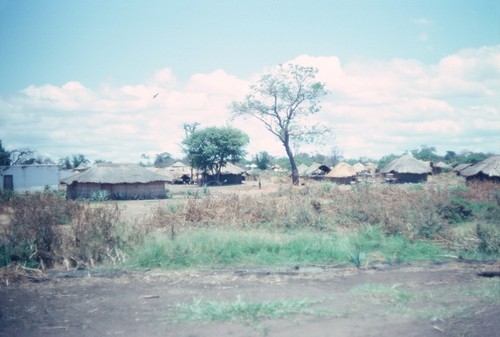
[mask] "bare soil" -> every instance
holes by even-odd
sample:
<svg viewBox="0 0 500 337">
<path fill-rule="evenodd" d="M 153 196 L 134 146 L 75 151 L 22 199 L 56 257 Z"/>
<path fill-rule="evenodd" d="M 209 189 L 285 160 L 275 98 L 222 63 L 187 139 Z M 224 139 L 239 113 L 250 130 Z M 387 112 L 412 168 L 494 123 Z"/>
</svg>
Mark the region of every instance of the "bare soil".
<svg viewBox="0 0 500 337">
<path fill-rule="evenodd" d="M 110 270 L 78 271 L 50 271 L 48 281 L 4 286 L 0 290 L 0 336 L 190 336 L 408 336 L 497 336 L 500 329 L 500 293 L 494 299 L 482 295 L 486 285 L 500 292 L 499 277 L 489 279 L 476 276 L 480 271 L 499 270 L 500 264 L 484 264 L 458 263 L 438 264 L 426 263 L 400 266 L 383 265 L 363 270 L 348 267 L 328 266 L 300 266 L 277 268 L 169 271 L 152 270 L 139 272 Z M 248 302 L 303 300 L 319 302 L 312 308 L 328 310 L 326 315 L 303 314 L 281 319 L 266 319 L 251 323 L 240 321 L 219 322 L 177 321 L 178 304 L 190 304 L 194 299 L 223 302 L 233 302 L 239 297 Z"/>
</svg>

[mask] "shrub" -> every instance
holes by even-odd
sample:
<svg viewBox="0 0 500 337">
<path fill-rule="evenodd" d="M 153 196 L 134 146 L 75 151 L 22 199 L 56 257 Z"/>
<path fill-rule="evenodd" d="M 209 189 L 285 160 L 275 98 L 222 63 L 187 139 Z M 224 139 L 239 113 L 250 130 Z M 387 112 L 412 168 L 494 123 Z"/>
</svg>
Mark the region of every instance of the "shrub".
<svg viewBox="0 0 500 337">
<path fill-rule="evenodd" d="M 101 190 L 99 191 L 93 192 L 90 197 L 90 201 L 97 202 L 101 202 L 109 199 L 110 195 L 111 194 L 107 191 L 105 190 Z M 117 196 L 120 197 L 122 196 Z"/>
<path fill-rule="evenodd" d="M 497 226 L 490 225 L 484 224 L 477 224 L 476 229 L 476 235 L 478 239 L 478 248 L 479 252 L 489 255 L 496 255 L 500 253 L 500 231 Z"/>
<path fill-rule="evenodd" d="M 96 262 L 116 261 L 129 240 L 134 238 L 136 243 L 140 241 L 140 234 L 132 234 L 124 232 L 123 226 L 119 226 L 119 211 L 116 205 L 97 206 L 64 199 L 60 195 L 49 192 L 22 194 L 15 196 L 6 207 L 9 209 L 9 220 L 0 236 L 0 265 L 7 265 L 11 263 L 25 264 L 31 267 L 51 267 L 64 262 L 68 267 L 83 266 L 93 266 Z"/>
<path fill-rule="evenodd" d="M 10 222 L 5 234 L 6 244 L 9 248 L 11 261 L 27 263 L 31 266 L 52 266 L 55 261 L 52 253 L 60 243 L 59 239 L 54 230 L 55 226 L 67 224 L 72 216 L 79 211 L 80 207 L 77 203 L 72 202 L 68 202 L 59 196 L 49 192 L 35 193 L 18 195 L 11 199 L 10 204 L 12 211 Z"/>
<path fill-rule="evenodd" d="M 464 222 L 468 220 L 472 217 L 473 213 L 471 202 L 465 199 L 461 198 L 455 197 L 439 208 L 439 212 L 442 217 L 450 223 L 455 224 Z"/>
</svg>

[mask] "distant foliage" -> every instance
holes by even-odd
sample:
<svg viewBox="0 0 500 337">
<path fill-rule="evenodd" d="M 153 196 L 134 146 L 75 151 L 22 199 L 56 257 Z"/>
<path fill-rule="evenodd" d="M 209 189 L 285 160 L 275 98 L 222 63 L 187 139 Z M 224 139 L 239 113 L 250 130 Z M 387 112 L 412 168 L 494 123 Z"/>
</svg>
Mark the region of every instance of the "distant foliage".
<svg viewBox="0 0 500 337">
<path fill-rule="evenodd" d="M 10 152 L 5 149 L 2 144 L 2 142 L 0 139 L 0 166 L 10 166 L 11 162 L 10 157 Z"/>
</svg>

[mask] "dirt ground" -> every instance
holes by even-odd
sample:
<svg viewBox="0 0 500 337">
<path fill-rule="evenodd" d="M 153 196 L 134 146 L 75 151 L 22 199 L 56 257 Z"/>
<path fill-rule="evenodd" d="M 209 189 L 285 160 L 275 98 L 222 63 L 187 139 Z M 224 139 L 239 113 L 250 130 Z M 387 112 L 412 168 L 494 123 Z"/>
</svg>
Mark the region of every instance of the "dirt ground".
<svg viewBox="0 0 500 337">
<path fill-rule="evenodd" d="M 110 270 L 78 271 L 53 271 L 49 273 L 49 281 L 12 285 L 0 287 L 0 336 L 187 336 L 403 336 L 497 336 L 500 329 L 500 278 L 478 277 L 477 273 L 487 270 L 499 270 L 500 264 L 457 263 L 442 264 L 425 263 L 400 266 L 381 265 L 362 270 L 343 266 L 300 266 L 277 268 L 171 271 L 152 270 L 139 272 Z M 251 322 L 240 320 L 226 322 L 178 321 L 179 304 L 190 304 L 196 301 L 235 302 L 238 298 L 255 303 L 297 300 L 313 301 L 311 312 L 275 319 L 263 319 Z M 320 316 L 319 309 L 327 310 Z"/>
</svg>

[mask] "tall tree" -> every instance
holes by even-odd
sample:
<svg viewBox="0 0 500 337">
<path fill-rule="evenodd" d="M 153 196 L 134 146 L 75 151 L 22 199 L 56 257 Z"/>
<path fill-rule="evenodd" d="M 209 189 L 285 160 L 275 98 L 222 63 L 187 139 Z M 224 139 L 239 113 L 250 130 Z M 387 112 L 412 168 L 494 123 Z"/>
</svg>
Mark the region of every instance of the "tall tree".
<svg viewBox="0 0 500 337">
<path fill-rule="evenodd" d="M 268 152 L 264 151 L 261 152 L 254 156 L 254 160 L 257 166 L 260 170 L 266 170 L 270 167 L 272 159 Z"/>
<path fill-rule="evenodd" d="M 315 141 L 330 130 L 322 125 L 305 126 L 304 120 L 309 116 L 320 111 L 319 98 L 328 94 L 324 84 L 315 80 L 318 69 L 290 64 L 279 66 L 262 75 L 256 83 L 250 86 L 250 92 L 242 102 L 231 102 L 230 108 L 234 116 L 253 117 L 263 123 L 267 130 L 277 137 L 284 147 L 292 169 L 292 183 L 296 185 L 299 181 L 299 175 L 293 153 L 292 144 L 297 143 Z"/>
<path fill-rule="evenodd" d="M 10 151 L 11 159 L 11 165 L 24 165 L 45 164 L 53 164 L 53 161 L 49 158 L 41 155 L 35 150 L 30 149 L 26 148 L 24 149 L 17 149 Z"/>
<path fill-rule="evenodd" d="M 162 152 L 164 153 L 157 154 L 154 162 L 154 166 L 158 168 L 162 168 L 167 167 L 175 163 L 176 160 L 173 158 L 171 154 L 167 152 Z"/>
<path fill-rule="evenodd" d="M 183 150 L 187 155 L 190 165 L 204 172 L 205 177 L 209 171 L 216 174 L 218 180 L 222 168 L 229 162 L 234 163 L 240 161 L 246 153 L 244 148 L 249 142 L 248 135 L 238 129 L 227 127 L 210 127 L 202 129 L 196 130 L 187 135 L 183 142 Z"/>
<path fill-rule="evenodd" d="M 89 160 L 82 154 L 74 154 L 76 155 L 68 156 L 59 159 L 59 165 L 62 169 L 69 170 L 76 168 L 81 165 L 86 165 L 90 164 L 90 160 Z"/>
<path fill-rule="evenodd" d="M 10 157 L 10 152 L 3 148 L 1 139 L 0 142 L 0 166 L 10 166 L 11 162 Z"/>
</svg>

